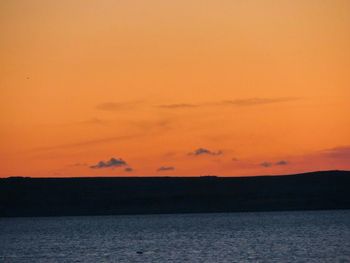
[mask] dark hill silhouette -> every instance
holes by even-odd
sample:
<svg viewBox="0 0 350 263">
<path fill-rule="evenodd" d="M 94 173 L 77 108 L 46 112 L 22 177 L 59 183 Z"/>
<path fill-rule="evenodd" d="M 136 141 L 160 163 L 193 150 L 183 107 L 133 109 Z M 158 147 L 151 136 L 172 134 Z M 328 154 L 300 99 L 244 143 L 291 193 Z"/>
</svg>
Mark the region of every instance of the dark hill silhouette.
<svg viewBox="0 0 350 263">
<path fill-rule="evenodd" d="M 324 171 L 284 176 L 232 177 L 217 177 L 213 176 L 199 177 L 162 177 L 66 178 L 28 178 L 16 177 L 0 179 L 0 216 L 4 217 L 15 216 L 52 216 L 75 215 L 102 215 L 127 214 L 173 213 L 222 212 L 245 211 L 305 210 L 326 209 L 350 209 L 350 171 Z"/>
</svg>

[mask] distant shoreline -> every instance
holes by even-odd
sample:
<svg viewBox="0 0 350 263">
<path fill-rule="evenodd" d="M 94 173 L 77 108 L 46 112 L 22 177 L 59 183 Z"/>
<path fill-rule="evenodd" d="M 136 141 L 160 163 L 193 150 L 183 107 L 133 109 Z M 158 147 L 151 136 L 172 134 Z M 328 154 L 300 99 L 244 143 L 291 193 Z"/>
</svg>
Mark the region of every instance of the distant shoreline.
<svg viewBox="0 0 350 263">
<path fill-rule="evenodd" d="M 317 174 L 319 175 L 333 173 L 350 173 L 350 170 L 324 170 L 320 171 L 310 171 L 293 174 L 287 173 L 289 174 L 274 174 L 252 175 L 231 175 L 229 176 L 213 175 L 160 175 L 157 176 L 151 175 L 125 176 L 126 175 L 120 176 L 55 176 L 39 177 L 33 176 L 35 177 L 27 176 L 14 176 L 0 177 L 0 181 L 3 179 L 7 180 L 10 179 L 109 179 L 114 178 L 119 179 L 117 178 L 126 179 L 133 179 L 156 178 L 180 178 L 184 179 L 189 178 L 230 178 L 251 178 L 276 177 L 296 176 L 309 175 L 313 175 Z"/>
<path fill-rule="evenodd" d="M 299 174 L 280 176 L 219 177 L 213 176 L 191 177 L 102 177 L 44 178 L 13 177 L 0 179 L 0 217 L 37 217 L 60 216 L 86 216 L 168 214 L 211 213 L 244 212 L 291 211 L 310 210 L 327 210 L 350 209 L 350 171 L 322 171 Z"/>
</svg>

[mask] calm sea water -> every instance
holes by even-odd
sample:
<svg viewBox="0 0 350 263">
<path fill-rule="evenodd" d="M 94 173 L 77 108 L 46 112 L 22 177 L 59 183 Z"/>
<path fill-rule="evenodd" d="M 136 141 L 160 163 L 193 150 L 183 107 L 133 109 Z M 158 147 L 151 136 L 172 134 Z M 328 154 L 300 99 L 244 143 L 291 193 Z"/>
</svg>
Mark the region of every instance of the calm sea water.
<svg viewBox="0 0 350 263">
<path fill-rule="evenodd" d="M 0 219 L 0 262 L 136 262 L 350 262 L 350 211 L 306 211 L 302 212 L 280 212 L 197 214 L 118 216 L 78 217 L 29 218 L 14 218 Z"/>
</svg>

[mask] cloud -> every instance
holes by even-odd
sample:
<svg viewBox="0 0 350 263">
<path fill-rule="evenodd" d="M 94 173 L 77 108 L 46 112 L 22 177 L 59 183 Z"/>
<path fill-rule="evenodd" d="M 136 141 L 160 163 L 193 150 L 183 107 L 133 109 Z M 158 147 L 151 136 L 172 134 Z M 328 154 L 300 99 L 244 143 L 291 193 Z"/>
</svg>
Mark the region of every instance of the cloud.
<svg viewBox="0 0 350 263">
<path fill-rule="evenodd" d="M 265 161 L 265 162 L 260 163 L 260 166 L 267 168 L 269 167 L 276 166 L 281 166 L 288 165 L 289 163 L 289 162 L 285 160 L 281 160 L 279 161 L 278 161 L 274 163 Z"/>
<path fill-rule="evenodd" d="M 127 167 L 123 170 L 126 172 L 132 172 L 135 170 L 131 167 Z"/>
<path fill-rule="evenodd" d="M 101 161 L 99 162 L 95 165 L 90 166 L 90 168 L 94 169 L 107 168 L 114 167 L 118 167 L 127 166 L 127 163 L 123 160 L 121 158 L 117 159 L 112 157 L 109 161 Z"/>
<path fill-rule="evenodd" d="M 163 171 L 171 171 L 175 170 L 175 167 L 171 166 L 162 166 L 157 169 L 158 172 Z"/>
<path fill-rule="evenodd" d="M 232 100 L 226 100 L 218 102 L 210 102 L 199 104 L 192 104 L 184 103 L 170 104 L 158 105 L 159 108 L 170 109 L 180 109 L 193 108 L 205 106 L 235 106 L 239 107 L 250 106 L 263 105 L 267 104 L 280 103 L 295 101 L 300 99 L 301 98 L 293 97 L 286 97 L 264 98 L 260 98 L 255 98 L 236 99 Z"/>
<path fill-rule="evenodd" d="M 275 165 L 283 166 L 284 165 L 288 165 L 289 163 L 290 162 L 283 160 L 281 160 L 277 162 L 276 161 Z"/>
<path fill-rule="evenodd" d="M 172 128 L 172 119 L 160 119 L 162 120 L 150 121 L 129 121 L 128 123 L 139 130 L 139 132 L 132 134 L 123 135 L 98 139 L 95 139 L 78 142 L 49 146 L 39 147 L 32 149 L 32 151 L 49 151 L 59 149 L 66 149 L 83 147 L 87 147 L 100 144 L 105 144 L 118 141 L 132 140 L 138 138 L 149 136 L 156 135 L 160 133 L 166 132 Z"/>
<path fill-rule="evenodd" d="M 335 158 L 350 159 L 350 146 L 340 146 L 342 147 L 337 147 L 325 150 L 321 153 L 324 155 L 331 158 Z"/>
<path fill-rule="evenodd" d="M 180 103 L 182 104 L 172 104 L 158 105 L 159 108 L 172 109 L 178 109 L 193 108 L 197 107 L 200 105 L 192 104 Z"/>
<path fill-rule="evenodd" d="M 117 141 L 128 140 L 140 137 L 146 135 L 143 133 L 138 133 L 140 134 L 128 135 L 124 135 L 113 137 L 98 139 L 89 140 L 80 142 L 65 144 L 58 145 L 45 147 L 39 147 L 34 149 L 34 150 L 39 151 L 43 151 L 59 149 L 67 149 L 72 148 L 89 146 L 99 144 L 107 143 Z"/>
<path fill-rule="evenodd" d="M 156 129 L 157 130 L 162 129 L 166 130 L 170 129 L 170 128 L 172 124 L 172 120 L 170 119 L 161 119 L 159 120 L 155 120 L 149 121 L 151 120 L 141 121 L 130 121 L 129 124 L 139 129 L 148 131 L 148 132 L 153 129 L 153 130 Z"/>
<path fill-rule="evenodd" d="M 278 98 L 251 98 L 245 99 L 227 100 L 222 102 L 223 105 L 246 106 L 251 106 L 267 104 L 278 103 L 294 101 L 299 99 L 300 98 L 292 97 L 280 97 Z"/>
<path fill-rule="evenodd" d="M 311 169 L 319 170 L 342 169 L 349 169 L 350 161 L 350 144 L 341 146 L 325 149 L 315 151 L 303 154 L 295 155 L 289 155 L 287 160 L 283 159 L 275 161 L 265 161 L 259 164 L 253 164 L 266 168 L 275 169 L 283 167 L 293 169 L 301 168 L 310 170 Z"/>
<path fill-rule="evenodd" d="M 214 152 L 204 148 L 199 148 L 194 151 L 195 152 L 190 152 L 189 155 L 199 156 L 202 155 L 212 155 L 214 156 L 223 154 L 222 151 L 220 151 Z"/>
<path fill-rule="evenodd" d="M 259 165 L 266 168 L 268 167 L 272 167 L 270 166 L 274 165 L 270 162 L 263 162 Z"/>
</svg>

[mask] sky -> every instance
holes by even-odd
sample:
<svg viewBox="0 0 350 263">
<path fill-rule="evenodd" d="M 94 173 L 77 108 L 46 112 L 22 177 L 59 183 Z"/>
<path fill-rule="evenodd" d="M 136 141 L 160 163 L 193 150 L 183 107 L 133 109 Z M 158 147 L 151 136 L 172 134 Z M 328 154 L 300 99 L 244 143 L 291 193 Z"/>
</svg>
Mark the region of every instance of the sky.
<svg viewBox="0 0 350 263">
<path fill-rule="evenodd" d="M 346 0 L 185 0 L 174 1 L 154 0 L 147 1 L 135 0 L 5 0 L 0 2 L 0 151 L 0 177 L 17 176 L 46 177 L 95 176 L 197 176 L 205 175 L 238 176 L 285 174 L 317 170 L 350 169 L 350 1 Z"/>
</svg>

